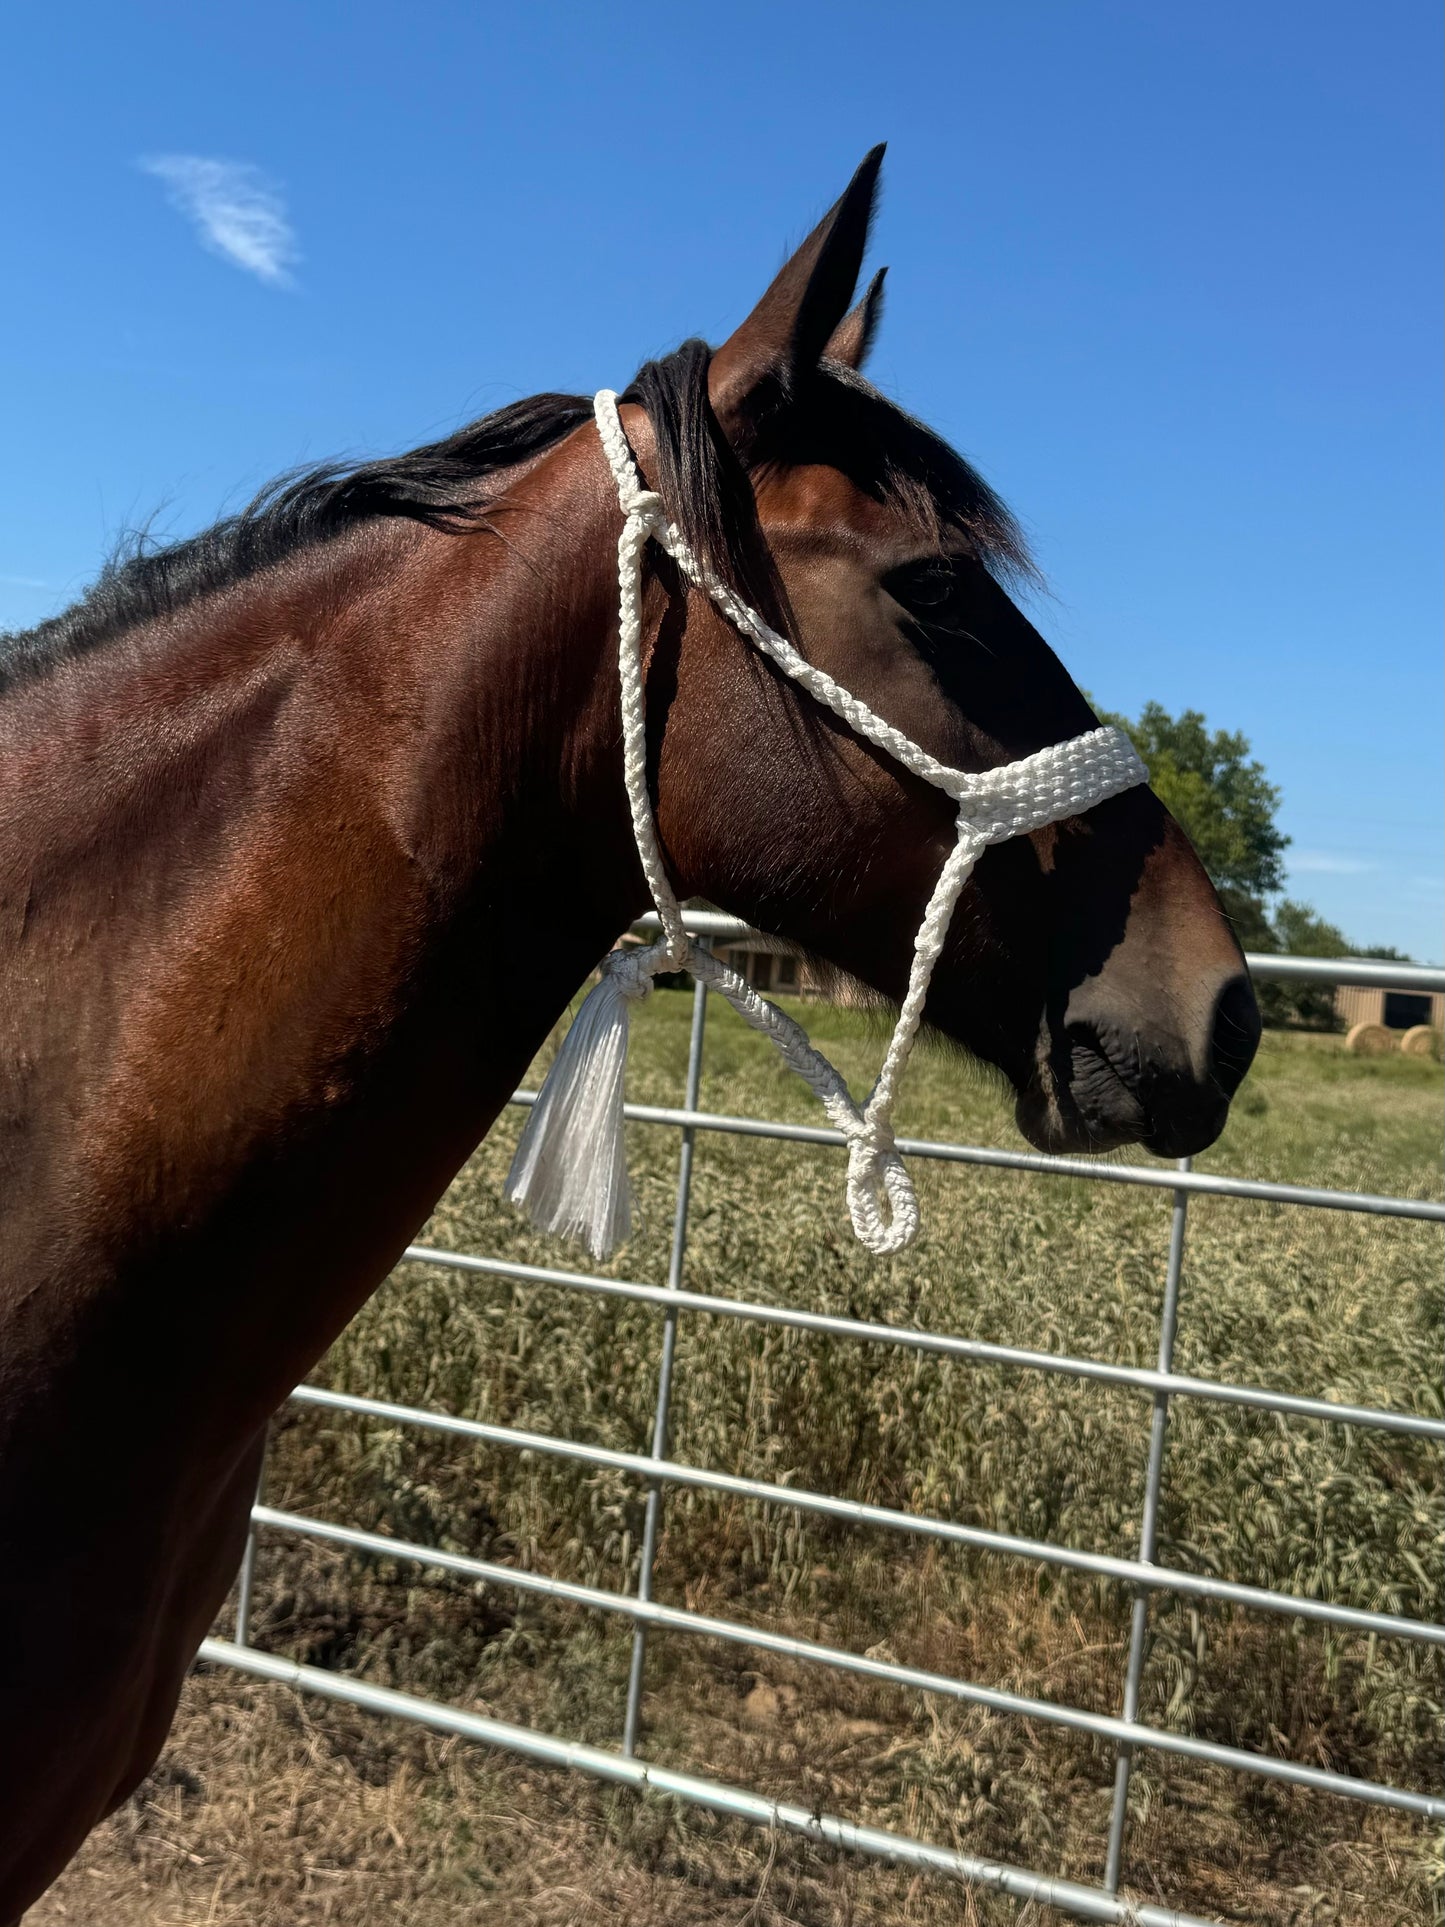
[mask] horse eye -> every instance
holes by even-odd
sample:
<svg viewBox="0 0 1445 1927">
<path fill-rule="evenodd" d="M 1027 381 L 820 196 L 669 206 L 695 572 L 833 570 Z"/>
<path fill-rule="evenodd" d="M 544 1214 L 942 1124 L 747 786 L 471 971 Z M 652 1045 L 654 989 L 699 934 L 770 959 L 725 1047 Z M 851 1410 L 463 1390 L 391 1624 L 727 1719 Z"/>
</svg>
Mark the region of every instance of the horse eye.
<svg viewBox="0 0 1445 1927">
<path fill-rule="evenodd" d="M 909 611 L 935 620 L 944 614 L 957 597 L 960 586 L 958 575 L 947 563 L 930 562 L 897 571 L 886 583 L 889 593 Z"/>
</svg>

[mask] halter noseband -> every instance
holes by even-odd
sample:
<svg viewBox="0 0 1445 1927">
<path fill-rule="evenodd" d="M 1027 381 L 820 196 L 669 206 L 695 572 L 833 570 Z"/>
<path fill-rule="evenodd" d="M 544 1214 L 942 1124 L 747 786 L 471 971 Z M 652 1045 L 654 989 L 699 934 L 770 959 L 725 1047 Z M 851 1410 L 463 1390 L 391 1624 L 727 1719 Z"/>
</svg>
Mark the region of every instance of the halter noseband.
<svg viewBox="0 0 1445 1927">
<path fill-rule="evenodd" d="M 630 1198 L 621 1141 L 628 1003 L 646 996 L 658 972 L 681 970 L 723 995 L 749 1025 L 771 1039 L 788 1065 L 810 1085 L 848 1144 L 847 1202 L 855 1233 L 875 1255 L 890 1255 L 911 1243 L 920 1222 L 916 1196 L 894 1142 L 891 1115 L 955 905 L 981 853 L 991 845 L 1077 814 L 1149 779 L 1147 770 L 1123 732 L 1104 726 L 981 774 L 953 769 L 937 761 L 804 657 L 694 555 L 657 494 L 643 487 L 622 426 L 613 390 L 595 396 L 594 413 L 625 518 L 619 541 L 619 662 L 625 782 L 638 853 L 664 934 L 654 945 L 612 951 L 560 1050 L 522 1134 L 508 1180 L 508 1194 L 541 1228 L 584 1238 L 596 1257 L 603 1258 L 630 1229 Z M 875 1084 L 860 1108 L 837 1070 L 813 1048 L 801 1026 L 688 936 L 661 857 L 648 787 L 642 668 L 642 587 L 647 541 L 654 540 L 743 636 L 818 701 L 905 768 L 954 799 L 958 831 L 921 922 L 901 1010 Z"/>
</svg>

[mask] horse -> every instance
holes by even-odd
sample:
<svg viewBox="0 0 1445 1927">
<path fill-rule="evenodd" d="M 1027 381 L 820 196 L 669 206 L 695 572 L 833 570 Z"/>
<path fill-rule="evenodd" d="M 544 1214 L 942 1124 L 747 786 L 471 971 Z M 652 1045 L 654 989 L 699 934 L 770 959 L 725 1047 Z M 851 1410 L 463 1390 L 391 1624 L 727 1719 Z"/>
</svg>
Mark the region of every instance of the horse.
<svg viewBox="0 0 1445 1927">
<path fill-rule="evenodd" d="M 113 561 L 74 609 L 0 645 L 0 1595 L 0 1917 L 13 1923 L 157 1759 L 189 1664 L 238 1567 L 266 1422 L 385 1276 L 500 1110 L 579 985 L 648 899 L 623 792 L 616 643 L 617 498 L 587 397 L 543 393 L 403 456 L 282 479 L 242 512 L 194 538 Z M 636 461 L 700 559 L 842 685 L 951 767 L 984 771 L 1096 727 L 1089 704 L 1009 593 L 1032 567 L 1015 519 L 971 466 L 860 372 L 881 316 L 881 273 L 854 307 L 883 151 L 879 148 L 718 349 L 694 341 L 640 369 L 620 413 Z M 1008 1080 L 1021 1133 L 1044 1151 L 1103 1150 L 1133 1141 L 1175 1157 L 1212 1142 L 1256 1047 L 1260 1023 L 1239 947 L 1198 857 L 1154 794 L 1141 786 L 986 852 L 964 891 L 927 998 L 927 1025 Z M 779 675 L 658 552 L 643 595 L 648 793 L 667 870 L 680 897 L 704 897 L 897 1001 L 907 980 L 913 933 L 954 837 L 951 804 Z"/>
</svg>

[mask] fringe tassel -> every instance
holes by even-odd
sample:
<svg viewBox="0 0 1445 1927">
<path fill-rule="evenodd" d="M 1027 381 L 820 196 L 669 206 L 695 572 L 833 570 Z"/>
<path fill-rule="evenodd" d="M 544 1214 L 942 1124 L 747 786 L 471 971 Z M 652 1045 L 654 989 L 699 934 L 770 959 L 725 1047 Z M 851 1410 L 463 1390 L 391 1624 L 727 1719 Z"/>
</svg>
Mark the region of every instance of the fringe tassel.
<svg viewBox="0 0 1445 1927">
<path fill-rule="evenodd" d="M 553 1062 L 520 1139 L 507 1181 L 507 1195 L 541 1231 L 581 1239 L 596 1259 L 604 1259 L 631 1233 L 632 1195 L 626 1167 L 623 1111 L 630 1003 L 648 995 L 656 969 L 669 967 L 662 944 L 641 949 L 611 952 L 603 962 L 601 979 L 586 997 Z"/>
</svg>

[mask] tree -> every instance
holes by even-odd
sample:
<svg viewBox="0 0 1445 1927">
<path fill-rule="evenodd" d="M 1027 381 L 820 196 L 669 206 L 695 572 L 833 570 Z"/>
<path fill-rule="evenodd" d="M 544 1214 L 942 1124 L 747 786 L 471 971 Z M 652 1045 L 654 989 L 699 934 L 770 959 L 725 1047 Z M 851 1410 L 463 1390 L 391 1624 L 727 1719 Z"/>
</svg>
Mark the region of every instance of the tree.
<svg viewBox="0 0 1445 1927">
<path fill-rule="evenodd" d="M 1313 957 L 1339 957 L 1350 953 L 1350 944 L 1341 930 L 1317 914 L 1311 905 L 1287 898 L 1276 908 L 1270 932 L 1271 942 L 1262 947 L 1285 954 Z M 1262 1015 L 1268 1024 L 1294 1024 L 1304 1028 L 1330 1030 L 1337 1028 L 1334 986 L 1260 982 L 1256 987 Z"/>
</svg>

